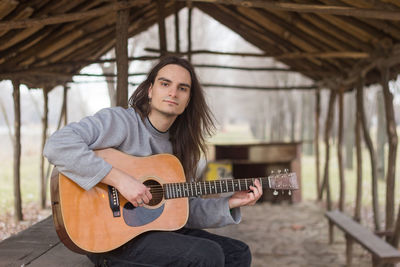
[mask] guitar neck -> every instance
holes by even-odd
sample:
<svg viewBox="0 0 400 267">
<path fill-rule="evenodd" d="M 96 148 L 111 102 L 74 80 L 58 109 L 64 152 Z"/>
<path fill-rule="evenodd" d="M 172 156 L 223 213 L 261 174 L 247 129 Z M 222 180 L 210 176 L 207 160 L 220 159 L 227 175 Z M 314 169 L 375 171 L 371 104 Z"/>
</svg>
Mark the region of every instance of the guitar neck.
<svg viewBox="0 0 400 267">
<path fill-rule="evenodd" d="M 184 183 L 168 183 L 163 185 L 164 195 L 166 199 L 178 198 L 187 197 L 198 197 L 196 196 L 215 194 L 249 190 L 250 186 L 254 184 L 255 180 L 259 180 L 263 188 L 270 188 L 268 177 L 264 177 L 260 178 L 255 178 L 233 179 L 223 179 L 219 180 L 207 181 Z"/>
</svg>

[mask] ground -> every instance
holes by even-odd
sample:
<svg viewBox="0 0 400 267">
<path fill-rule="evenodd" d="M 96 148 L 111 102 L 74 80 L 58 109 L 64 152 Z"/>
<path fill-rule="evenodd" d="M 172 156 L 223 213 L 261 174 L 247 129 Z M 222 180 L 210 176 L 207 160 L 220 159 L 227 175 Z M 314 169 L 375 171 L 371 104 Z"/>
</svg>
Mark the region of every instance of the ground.
<svg viewBox="0 0 400 267">
<path fill-rule="evenodd" d="M 295 204 L 282 203 L 278 204 L 273 204 L 265 202 L 256 204 L 255 206 L 242 208 L 242 222 L 238 225 L 234 225 L 218 229 L 210 229 L 210 231 L 242 240 L 250 246 L 253 257 L 253 267 L 275 266 L 296 267 L 330 267 L 345 266 L 345 243 L 343 233 L 335 228 L 335 242 L 331 245 L 328 241 L 328 226 L 327 221 L 324 217 L 324 208 L 322 204 L 312 201 L 302 201 L 301 203 Z M 50 214 L 50 210 L 41 211 L 33 204 L 24 208 L 26 221 L 20 224 L 11 223 L 12 219 L 10 215 L 6 218 L 0 218 L 0 238 L 8 235 L 19 231 L 27 227 L 36 221 L 45 218 Z M 353 266 L 372 266 L 370 254 L 358 245 L 354 245 Z"/>
<path fill-rule="evenodd" d="M 304 201 L 298 204 L 289 205 L 284 203 L 280 204 L 261 203 L 251 207 L 242 208 L 243 221 L 238 225 L 230 226 L 224 228 L 212 230 L 213 232 L 225 235 L 242 240 L 249 244 L 253 257 L 253 267 L 269 266 L 302 267 L 313 267 L 311 266 L 330 267 L 345 266 L 345 242 L 344 237 L 341 231 L 335 229 L 335 242 L 331 246 L 328 241 L 328 225 L 327 221 L 324 217 L 324 208 L 321 204 L 310 201 Z M 354 245 L 353 266 L 372 266 L 370 254 L 358 245 Z"/>
</svg>

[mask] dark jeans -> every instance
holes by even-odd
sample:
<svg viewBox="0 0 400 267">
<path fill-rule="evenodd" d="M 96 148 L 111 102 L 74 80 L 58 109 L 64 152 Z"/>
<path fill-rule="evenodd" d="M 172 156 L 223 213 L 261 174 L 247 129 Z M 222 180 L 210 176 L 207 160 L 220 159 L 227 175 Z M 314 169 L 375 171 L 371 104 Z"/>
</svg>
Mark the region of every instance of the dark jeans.
<svg viewBox="0 0 400 267">
<path fill-rule="evenodd" d="M 131 267 L 136 266 L 194 266 L 198 267 L 203 266 L 213 266 L 217 267 L 228 266 L 237 266 L 243 267 L 250 266 L 251 262 L 251 254 L 248 246 L 244 243 L 240 241 L 226 237 L 213 234 L 203 230 L 196 230 L 184 228 L 174 232 L 159 232 L 157 231 L 145 233 L 139 236 L 117 249 L 106 253 L 88 255 L 89 259 L 97 266 L 106 266 L 110 267 L 117 266 L 127 266 Z"/>
</svg>

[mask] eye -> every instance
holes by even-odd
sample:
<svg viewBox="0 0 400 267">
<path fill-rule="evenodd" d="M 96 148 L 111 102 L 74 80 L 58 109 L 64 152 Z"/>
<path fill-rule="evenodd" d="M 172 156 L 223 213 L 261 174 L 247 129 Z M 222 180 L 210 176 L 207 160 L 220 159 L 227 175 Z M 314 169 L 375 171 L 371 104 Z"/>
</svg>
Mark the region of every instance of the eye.
<svg viewBox="0 0 400 267">
<path fill-rule="evenodd" d="M 180 87 L 179 90 L 183 91 L 187 91 L 189 89 L 186 87 Z"/>
<path fill-rule="evenodd" d="M 167 86 L 170 85 L 166 82 L 161 82 L 161 85 L 163 86 Z"/>
</svg>

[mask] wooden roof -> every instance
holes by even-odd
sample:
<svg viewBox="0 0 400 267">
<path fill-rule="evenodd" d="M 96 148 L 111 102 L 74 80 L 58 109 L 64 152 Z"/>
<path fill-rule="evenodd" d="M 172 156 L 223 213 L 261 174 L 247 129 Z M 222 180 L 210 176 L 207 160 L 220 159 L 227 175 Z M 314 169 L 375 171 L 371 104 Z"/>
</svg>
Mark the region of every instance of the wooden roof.
<svg viewBox="0 0 400 267">
<path fill-rule="evenodd" d="M 400 0 L 330 0 L 308 1 L 298 0 L 284 1 L 195 0 L 190 2 L 192 6 L 201 10 L 237 33 L 270 56 L 284 63 L 292 70 L 297 71 L 309 77 L 321 86 L 352 88 L 360 72 L 366 74 L 367 83 L 380 82 L 378 67 L 385 64 L 391 67 L 391 77 L 396 77 L 400 69 Z M 97 60 L 115 45 L 116 11 L 129 8 L 130 12 L 129 36 L 132 37 L 158 22 L 157 1 L 146 0 L 124 1 L 100 0 L 61 0 L 57 1 L 43 0 L 2 0 L 0 4 L 0 79 L 17 79 L 31 87 L 52 87 L 72 80 L 73 74 L 77 74 L 81 68 Z M 189 1 L 164 1 L 164 17 L 173 14 L 175 10 L 185 7 Z"/>
</svg>

